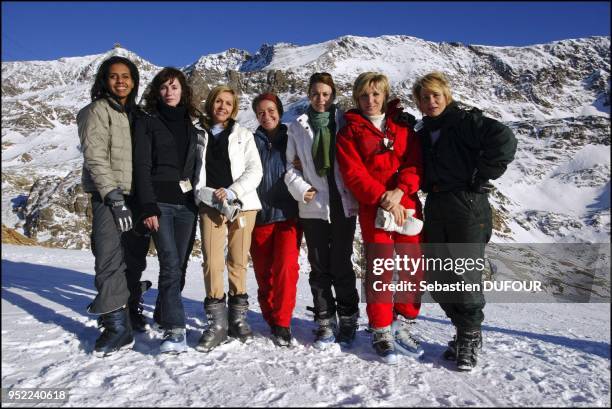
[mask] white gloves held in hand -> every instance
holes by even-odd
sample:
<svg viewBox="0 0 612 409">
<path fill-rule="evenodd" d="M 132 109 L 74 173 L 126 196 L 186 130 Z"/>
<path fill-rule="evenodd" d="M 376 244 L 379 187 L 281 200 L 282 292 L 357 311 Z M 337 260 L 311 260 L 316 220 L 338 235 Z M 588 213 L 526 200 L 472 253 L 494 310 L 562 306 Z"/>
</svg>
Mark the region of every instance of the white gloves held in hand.
<svg viewBox="0 0 612 409">
<path fill-rule="evenodd" d="M 228 189 L 228 199 L 221 202 L 217 200 L 214 196 L 215 189 L 206 187 L 201 190 L 200 197 L 201 201 L 207 205 L 217 210 L 227 218 L 232 223 L 238 216 L 242 208 L 242 203 L 237 199 L 230 199 L 230 193 L 233 197 L 233 193 Z"/>
<path fill-rule="evenodd" d="M 381 207 L 378 207 L 375 222 L 375 227 L 390 232 L 396 232 L 403 235 L 412 236 L 418 235 L 421 231 L 423 227 L 423 221 L 414 217 L 415 209 L 407 209 L 407 216 L 402 226 L 400 226 L 396 223 L 393 215 Z"/>
</svg>

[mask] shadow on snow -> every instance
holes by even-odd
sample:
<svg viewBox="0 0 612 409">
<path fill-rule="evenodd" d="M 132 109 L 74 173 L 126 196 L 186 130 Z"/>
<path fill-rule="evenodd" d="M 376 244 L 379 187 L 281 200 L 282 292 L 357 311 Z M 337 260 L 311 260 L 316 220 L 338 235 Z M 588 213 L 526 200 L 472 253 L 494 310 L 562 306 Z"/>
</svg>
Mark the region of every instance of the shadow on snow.
<svg viewBox="0 0 612 409">
<path fill-rule="evenodd" d="M 95 293 L 93 276 L 74 270 L 22 262 L 2 260 L 2 299 L 24 310 L 40 322 L 59 325 L 67 332 L 74 334 L 79 340 L 83 349 L 88 352 L 93 350 L 94 342 L 100 333 L 93 324 L 97 316 L 87 314 L 86 307 L 94 299 Z M 570 338 L 561 336 L 483 325 L 483 330 L 528 338 L 562 346 L 608 359 L 610 358 L 610 343 Z M 195 344 L 205 322 L 202 302 L 184 297 L 183 300 L 187 321 L 189 344 Z M 293 317 L 292 322 L 292 332 L 297 342 L 304 345 L 311 345 L 313 341 L 312 330 L 316 328 L 313 321 Z M 45 299 L 75 312 L 80 316 L 89 317 L 92 322 L 83 321 L 63 315 L 61 311 L 42 305 L 19 294 L 15 289 L 31 292 Z M 357 354 L 364 360 L 377 360 L 369 344 L 369 334 L 362 330 L 357 333 L 356 345 L 345 352 Z M 160 339 L 151 337 L 152 330 L 147 334 L 137 334 L 134 350 L 142 353 L 156 355 Z M 260 313 L 250 310 L 247 315 L 255 335 L 269 337 L 269 329 Z M 144 307 L 151 319 L 158 289 L 150 289 L 144 296 Z M 422 343 L 426 351 L 425 360 L 441 355 L 446 346 L 429 343 Z M 449 320 L 420 316 L 419 320 L 446 324 L 450 326 Z"/>
</svg>

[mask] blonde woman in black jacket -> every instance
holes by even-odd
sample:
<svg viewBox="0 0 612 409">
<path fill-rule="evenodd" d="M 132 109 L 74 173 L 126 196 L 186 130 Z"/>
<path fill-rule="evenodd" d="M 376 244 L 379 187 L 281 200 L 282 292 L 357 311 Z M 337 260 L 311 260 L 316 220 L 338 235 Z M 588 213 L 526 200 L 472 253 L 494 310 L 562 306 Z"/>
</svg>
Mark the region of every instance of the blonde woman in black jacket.
<svg viewBox="0 0 612 409">
<path fill-rule="evenodd" d="M 424 117 L 415 127 L 422 146 L 424 173 L 421 189 L 427 193 L 424 211 L 424 232 L 427 245 L 425 255 L 435 261 L 449 258 L 461 260 L 484 260 L 485 244 L 490 240 L 492 233 L 492 211 L 487 196 L 495 189 L 489 181 L 500 178 L 514 158 L 517 145 L 516 137 L 508 127 L 493 119 L 484 116 L 479 109 L 462 110 L 453 99 L 448 79 L 442 72 L 433 72 L 417 79 L 413 87 L 413 98 Z M 447 359 L 455 360 L 459 371 L 469 371 L 477 365 L 478 353 L 482 346 L 481 326 L 484 318 L 485 297 L 477 285 L 473 291 L 429 291 L 433 299 L 438 302 L 456 328 L 456 334 L 444 355 Z M 439 268 L 426 271 L 427 282 L 446 285 L 477 284 L 482 283 L 482 268 L 450 271 Z"/>
</svg>

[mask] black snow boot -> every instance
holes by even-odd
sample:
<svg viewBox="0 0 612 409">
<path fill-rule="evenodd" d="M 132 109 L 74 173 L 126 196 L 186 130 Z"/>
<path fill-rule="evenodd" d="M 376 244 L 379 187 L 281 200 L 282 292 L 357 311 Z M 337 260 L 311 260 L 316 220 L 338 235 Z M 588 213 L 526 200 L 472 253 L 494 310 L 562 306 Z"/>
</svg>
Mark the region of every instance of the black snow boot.
<svg viewBox="0 0 612 409">
<path fill-rule="evenodd" d="M 134 342 L 131 325 L 127 308 L 121 307 L 120 309 L 101 315 L 98 320 L 99 325 L 104 328 L 100 337 L 96 340 L 95 345 L 94 352 L 96 356 L 101 357 L 110 355 L 124 346 L 131 347 Z"/>
<path fill-rule="evenodd" d="M 204 304 L 205 311 L 208 321 L 208 326 L 202 335 L 195 349 L 201 352 L 208 352 L 222 343 L 228 342 L 228 314 L 225 294 L 222 299 L 218 299 L 206 297 Z"/>
<path fill-rule="evenodd" d="M 339 315 L 339 324 L 338 333 L 336 337 L 336 342 L 340 343 L 342 346 L 349 347 L 351 346 L 355 338 L 358 325 L 359 312 L 358 311 L 353 314 L 347 316 Z"/>
<path fill-rule="evenodd" d="M 274 325 L 271 327 L 272 335 L 272 339 L 275 344 L 280 347 L 290 347 L 292 340 L 292 336 L 291 332 L 290 327 L 285 327 Z"/>
<path fill-rule="evenodd" d="M 452 361 L 456 361 L 457 351 L 456 347 L 457 341 L 457 335 L 454 335 L 452 340 L 448 342 L 447 349 L 444 351 L 443 356 L 446 360 Z M 480 336 L 478 341 L 477 344 L 477 349 L 480 351 L 482 348 L 482 337 L 481 332 L 479 332 Z"/>
<path fill-rule="evenodd" d="M 128 304 L 131 324 L 134 331 L 142 332 L 146 332 L 150 327 L 143 313 L 143 301 L 142 294 L 148 290 L 152 285 L 151 281 L 146 280 L 141 282 L 140 280 L 139 287 L 130 298 Z"/>
<path fill-rule="evenodd" d="M 457 369 L 460 371 L 471 371 L 477 364 L 478 354 L 482 347 L 482 337 L 480 328 L 466 329 L 458 329 L 455 344 Z"/>
<path fill-rule="evenodd" d="M 249 305 L 248 300 L 248 294 L 242 294 L 240 295 L 230 295 L 228 303 L 229 317 L 228 323 L 229 327 L 228 334 L 231 337 L 238 338 L 241 342 L 245 342 L 248 338 L 252 337 L 252 331 L 247 321 L 247 314 Z"/>
<path fill-rule="evenodd" d="M 314 321 L 318 324 L 318 328 L 314 332 L 315 336 L 315 340 L 313 346 L 318 349 L 324 349 L 334 343 L 337 332 L 337 320 L 335 312 L 331 317 L 321 318 L 326 315 L 323 313 L 316 317 Z"/>
</svg>

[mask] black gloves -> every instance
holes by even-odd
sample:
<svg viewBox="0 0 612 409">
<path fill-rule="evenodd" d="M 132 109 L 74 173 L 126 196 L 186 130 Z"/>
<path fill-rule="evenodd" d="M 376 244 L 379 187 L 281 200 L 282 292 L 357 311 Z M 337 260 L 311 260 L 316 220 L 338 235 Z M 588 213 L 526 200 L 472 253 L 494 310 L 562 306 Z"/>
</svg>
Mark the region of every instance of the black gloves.
<svg viewBox="0 0 612 409">
<path fill-rule="evenodd" d="M 133 226 L 132 219 L 132 214 L 130 210 L 125 204 L 124 197 L 121 190 L 117 188 L 107 194 L 105 198 L 105 204 L 109 206 L 113 215 L 116 224 L 119 231 L 124 232 L 131 230 Z"/>
<path fill-rule="evenodd" d="M 410 127 L 414 127 L 417 122 L 416 118 L 414 116 L 407 112 L 402 112 L 395 118 L 394 118 L 398 123 L 410 126 Z"/>
<path fill-rule="evenodd" d="M 488 179 L 480 178 L 476 172 L 472 178 L 470 186 L 470 191 L 482 194 L 487 194 L 492 193 L 496 188 L 490 183 Z"/>
</svg>

